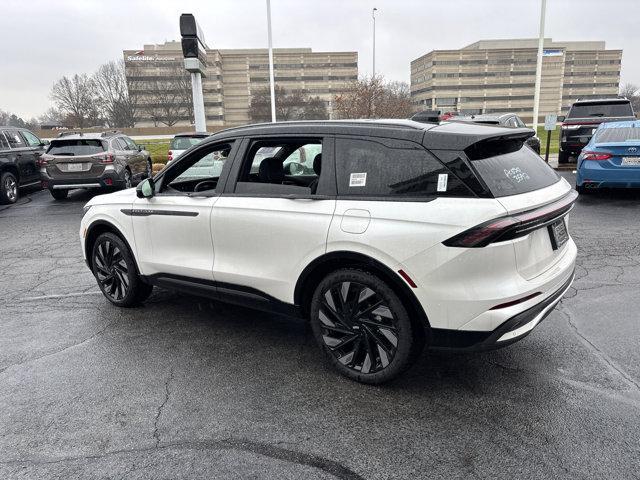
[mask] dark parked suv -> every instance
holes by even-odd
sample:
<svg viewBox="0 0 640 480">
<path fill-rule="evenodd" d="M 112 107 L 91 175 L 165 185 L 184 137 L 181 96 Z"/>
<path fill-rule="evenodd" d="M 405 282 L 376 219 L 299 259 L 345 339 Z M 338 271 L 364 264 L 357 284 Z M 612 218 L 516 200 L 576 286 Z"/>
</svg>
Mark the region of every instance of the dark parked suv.
<svg viewBox="0 0 640 480">
<path fill-rule="evenodd" d="M 19 188 L 39 184 L 38 160 L 45 149 L 48 142 L 40 140 L 37 136 L 27 129 L 12 127 L 0 127 L 0 204 L 15 203 L 19 194 Z"/>
<path fill-rule="evenodd" d="M 48 149 L 40 158 L 40 172 L 43 188 L 48 188 L 54 199 L 65 199 L 69 190 L 78 188 L 97 189 L 129 188 L 136 182 L 152 176 L 152 163 L 149 152 L 136 145 L 130 138 L 116 131 L 97 133 L 69 133 L 51 141 Z"/>
<path fill-rule="evenodd" d="M 578 156 L 585 145 L 590 141 L 593 134 L 600 124 L 606 122 L 630 120 L 634 120 L 635 116 L 630 101 L 625 98 L 611 98 L 607 99 L 587 100 L 578 100 L 571 107 L 566 117 L 562 120 L 559 155 L 558 159 L 559 163 L 568 163 L 570 156 Z"/>
</svg>

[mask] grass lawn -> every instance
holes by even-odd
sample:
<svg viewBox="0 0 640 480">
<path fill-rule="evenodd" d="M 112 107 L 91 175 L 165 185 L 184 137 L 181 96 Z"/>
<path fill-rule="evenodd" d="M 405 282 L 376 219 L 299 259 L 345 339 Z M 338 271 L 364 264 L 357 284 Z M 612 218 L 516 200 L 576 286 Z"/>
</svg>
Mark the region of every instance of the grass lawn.
<svg viewBox="0 0 640 480">
<path fill-rule="evenodd" d="M 151 157 L 153 163 L 166 163 L 170 143 L 170 139 L 139 139 L 141 140 L 136 140 L 136 144 L 140 145 L 145 149 L 150 152 Z"/>
<path fill-rule="evenodd" d="M 538 126 L 537 135 L 540 139 L 541 143 L 541 155 L 545 155 L 546 148 L 547 134 L 550 133 L 551 135 L 550 147 L 549 150 L 550 154 L 557 154 L 559 149 L 559 141 L 560 129 L 556 127 L 556 130 L 550 132 L 544 131 L 544 125 L 540 125 L 542 126 Z"/>
</svg>

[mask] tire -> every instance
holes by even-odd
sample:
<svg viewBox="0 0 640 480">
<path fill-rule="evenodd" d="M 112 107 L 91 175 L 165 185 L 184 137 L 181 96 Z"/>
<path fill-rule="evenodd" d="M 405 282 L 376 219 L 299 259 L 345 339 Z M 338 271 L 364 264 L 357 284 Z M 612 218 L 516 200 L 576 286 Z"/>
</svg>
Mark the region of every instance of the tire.
<svg viewBox="0 0 640 480">
<path fill-rule="evenodd" d="M 132 176 L 130 171 L 127 167 L 124 171 L 123 178 L 123 185 L 124 183 L 123 189 L 128 189 L 132 187 Z"/>
<path fill-rule="evenodd" d="M 0 204 L 12 204 L 16 202 L 18 198 L 19 194 L 18 189 L 19 185 L 17 177 L 13 173 L 9 172 L 4 172 L 0 177 Z"/>
<path fill-rule="evenodd" d="M 68 190 L 66 189 L 49 189 L 50 193 L 54 199 L 59 200 L 63 200 L 67 198 L 68 194 Z"/>
<path fill-rule="evenodd" d="M 560 149 L 558 156 L 558 163 L 561 164 L 565 164 L 569 163 L 569 160 L 570 156 L 568 153 L 561 150 Z"/>
<path fill-rule="evenodd" d="M 336 370 L 350 379 L 367 384 L 380 384 L 396 378 L 414 362 L 423 347 L 424 337 L 412 323 L 399 297 L 385 282 L 375 275 L 357 269 L 341 269 L 327 275 L 317 287 L 312 298 L 310 310 L 310 322 L 314 336 L 318 344 Z"/>
<path fill-rule="evenodd" d="M 147 299 L 152 292 L 153 286 L 147 284 L 142 281 L 137 273 L 135 262 L 132 254 L 124 241 L 117 235 L 107 232 L 98 236 L 92 247 L 91 254 L 92 271 L 103 294 L 113 304 L 120 307 L 130 307 L 135 306 Z"/>
</svg>

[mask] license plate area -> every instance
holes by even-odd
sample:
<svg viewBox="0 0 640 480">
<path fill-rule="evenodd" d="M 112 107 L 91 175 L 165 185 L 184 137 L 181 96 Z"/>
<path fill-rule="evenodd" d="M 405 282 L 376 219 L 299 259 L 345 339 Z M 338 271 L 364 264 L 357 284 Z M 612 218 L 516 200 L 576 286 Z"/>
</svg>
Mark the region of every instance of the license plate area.
<svg viewBox="0 0 640 480">
<path fill-rule="evenodd" d="M 83 164 L 81 163 L 70 163 L 66 164 L 66 170 L 69 172 L 76 172 L 83 171 Z"/>
<path fill-rule="evenodd" d="M 622 161 L 621 164 L 624 166 L 640 166 L 640 156 L 633 156 L 631 157 L 622 157 Z"/>
<path fill-rule="evenodd" d="M 561 218 L 550 225 L 548 227 L 549 234 L 553 250 L 557 250 L 561 248 L 567 242 L 569 237 L 566 225 L 565 219 Z"/>
</svg>

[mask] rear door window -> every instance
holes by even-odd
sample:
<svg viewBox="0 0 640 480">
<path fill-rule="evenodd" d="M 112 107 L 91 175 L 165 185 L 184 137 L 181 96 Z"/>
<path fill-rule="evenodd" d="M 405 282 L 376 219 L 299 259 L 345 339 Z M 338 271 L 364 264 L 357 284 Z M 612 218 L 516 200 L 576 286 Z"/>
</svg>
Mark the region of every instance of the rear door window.
<svg viewBox="0 0 640 480">
<path fill-rule="evenodd" d="M 407 198 L 432 197 L 438 195 L 465 196 L 474 196 L 462 182 L 455 176 L 439 161 L 419 145 L 409 142 L 339 138 L 336 142 L 336 160 L 338 191 L 339 196 L 360 197 Z"/>
<path fill-rule="evenodd" d="M 9 144 L 3 132 L 0 131 L 0 149 L 7 149 L 9 148 Z"/>
<path fill-rule="evenodd" d="M 50 145 L 49 150 L 46 152 L 52 155 L 72 156 L 91 155 L 101 153 L 104 149 L 102 142 L 96 139 L 70 139 L 66 140 L 53 140 Z"/>
<path fill-rule="evenodd" d="M 476 160 L 472 160 L 472 164 L 486 184 L 494 197 L 501 197 L 525 193 L 547 187 L 555 183 L 560 179 L 557 173 L 529 148 L 523 146 L 519 150 Z"/>
<path fill-rule="evenodd" d="M 11 148 L 21 148 L 26 146 L 25 142 L 16 130 L 4 130 L 4 134 Z"/>
<path fill-rule="evenodd" d="M 604 103 L 582 103 L 573 105 L 568 115 L 568 118 L 605 117 L 618 117 L 633 116 L 631 104 L 627 102 L 628 103 L 612 103 L 608 104 Z"/>
</svg>

